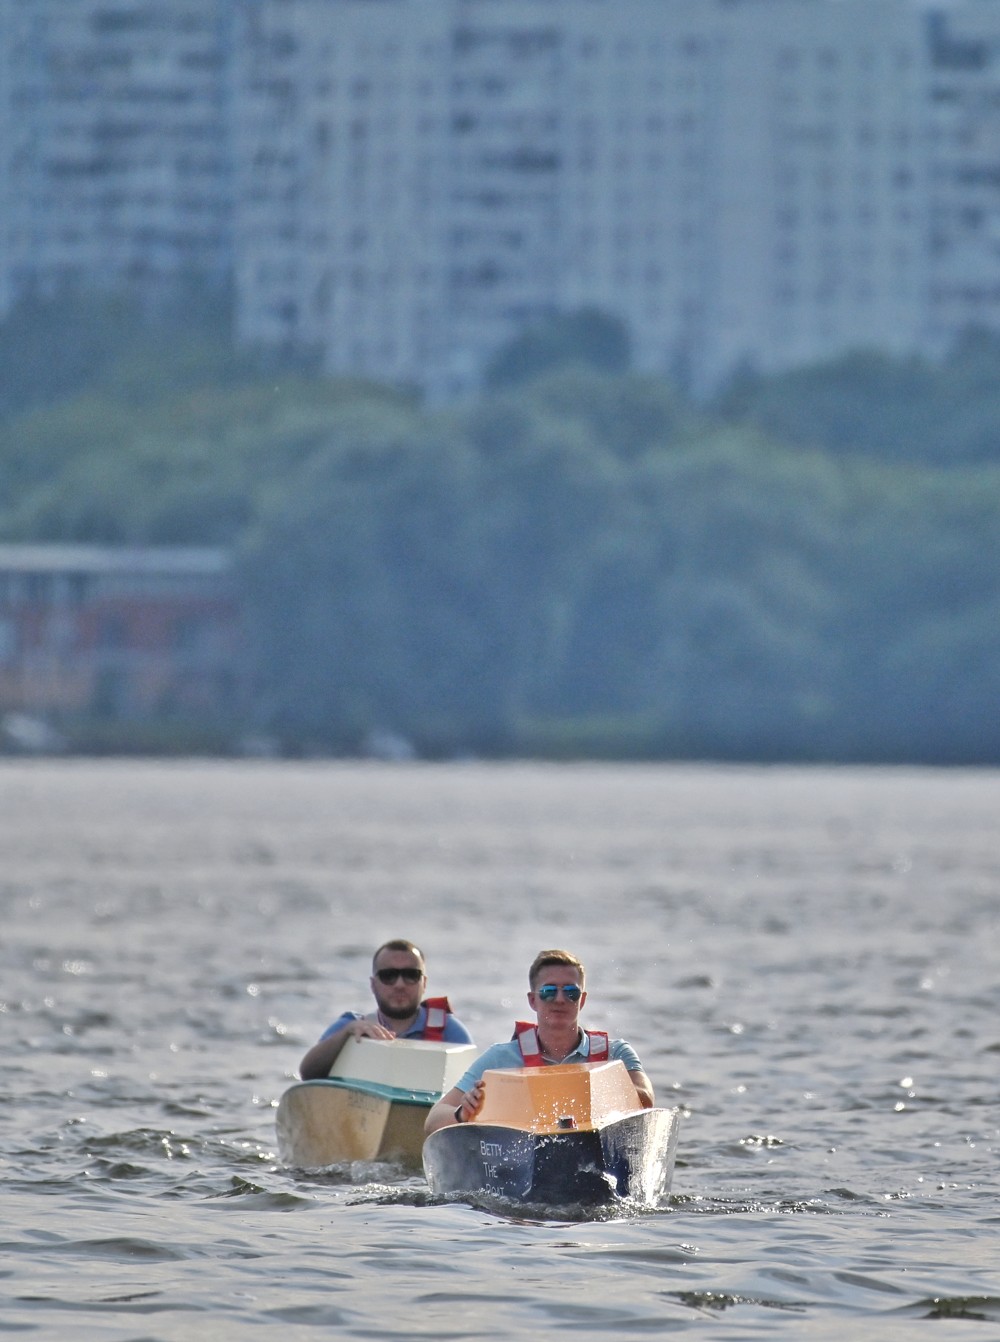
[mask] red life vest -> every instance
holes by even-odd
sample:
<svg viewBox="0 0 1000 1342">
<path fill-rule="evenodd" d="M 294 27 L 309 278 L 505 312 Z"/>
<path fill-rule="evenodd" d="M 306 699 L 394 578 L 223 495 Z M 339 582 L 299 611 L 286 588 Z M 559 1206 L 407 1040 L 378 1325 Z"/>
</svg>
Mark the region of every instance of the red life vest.
<svg viewBox="0 0 1000 1342">
<path fill-rule="evenodd" d="M 426 1018 L 421 1038 L 427 1041 L 438 1042 L 443 1041 L 447 1017 L 452 1012 L 447 997 L 426 998 L 422 1004 L 426 1009 Z"/>
<path fill-rule="evenodd" d="M 545 1065 L 535 1024 L 528 1022 L 515 1022 L 514 1036 L 518 1043 L 521 1053 L 523 1065 L 527 1067 Z M 584 1030 L 590 1042 L 589 1062 L 603 1062 L 609 1059 L 609 1035 L 605 1032 Z"/>
</svg>

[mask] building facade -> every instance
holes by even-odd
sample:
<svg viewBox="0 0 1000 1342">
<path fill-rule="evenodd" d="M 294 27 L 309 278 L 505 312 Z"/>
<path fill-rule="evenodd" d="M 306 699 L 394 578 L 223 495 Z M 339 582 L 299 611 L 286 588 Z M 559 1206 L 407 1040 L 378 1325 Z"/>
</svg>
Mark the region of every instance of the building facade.
<svg viewBox="0 0 1000 1342">
<path fill-rule="evenodd" d="M 940 353 L 971 323 L 1000 327 L 1000 7 L 991 0 L 31 0 L 0 0 L 0 314 L 26 291 L 117 285 L 152 295 L 187 274 L 233 281 L 239 342 L 318 353 L 327 371 L 418 385 L 439 398 L 474 388 L 495 351 L 527 325 L 555 312 L 591 307 L 622 318 L 631 332 L 637 365 L 708 389 L 744 363 L 773 371 L 867 346 L 895 353 Z"/>
<path fill-rule="evenodd" d="M 236 29 L 235 101 L 244 108 L 235 159 L 237 282 L 240 337 L 320 349 L 327 371 L 409 380 L 443 396 L 475 386 L 490 355 L 526 325 L 569 307 L 595 306 L 628 322 L 640 366 L 664 370 L 704 334 L 711 261 L 705 223 L 712 206 L 713 122 L 722 12 L 717 0 L 629 0 L 612 6 L 604 0 L 380 0 L 245 0 Z"/>
<path fill-rule="evenodd" d="M 0 545 L 0 714 L 23 713 L 61 719 L 229 718 L 240 701 L 244 662 L 239 603 L 228 554 L 214 549 L 117 548 L 83 545 L 7 545 Z"/>
<path fill-rule="evenodd" d="M 329 372 L 397 377 L 447 395 L 474 386 L 491 354 L 525 326 L 551 313 L 588 306 L 622 318 L 632 335 L 639 368 L 680 374 L 697 386 L 711 385 L 744 362 L 768 369 L 825 358 L 862 343 L 897 353 L 920 349 L 928 338 L 930 190 L 927 114 L 932 51 L 927 14 L 910 0 L 670 0 L 439 0 L 246 0 L 237 30 L 236 100 L 250 105 L 236 155 L 238 285 L 241 335 L 320 349 Z"/>
<path fill-rule="evenodd" d="M 1000 14 L 996 5 L 968 0 L 929 14 L 927 34 L 930 66 L 926 104 L 928 135 L 927 169 L 930 181 L 927 243 L 930 269 L 928 296 L 931 344 L 943 349 L 965 328 L 971 325 L 1000 330 Z"/>
<path fill-rule="evenodd" d="M 0 209 L 4 257 L 0 312 L 28 292 L 47 296 L 73 290 L 118 288 L 153 301 L 169 293 L 187 274 L 227 282 L 232 267 L 232 203 L 228 69 L 232 52 L 227 0 L 7 0 L 0 0 Z"/>
</svg>

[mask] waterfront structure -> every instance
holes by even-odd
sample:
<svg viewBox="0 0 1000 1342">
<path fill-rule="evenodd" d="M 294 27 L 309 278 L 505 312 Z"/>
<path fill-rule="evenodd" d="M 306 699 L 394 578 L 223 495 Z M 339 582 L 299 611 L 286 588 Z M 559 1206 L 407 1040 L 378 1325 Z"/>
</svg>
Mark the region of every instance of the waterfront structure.
<svg viewBox="0 0 1000 1342">
<path fill-rule="evenodd" d="M 239 602 L 228 552 L 207 548 L 108 547 L 73 544 L 0 544 L 0 713 L 34 714 L 47 719 L 90 718 L 115 720 L 229 718 L 237 705 L 242 679 L 242 644 Z"/>
</svg>

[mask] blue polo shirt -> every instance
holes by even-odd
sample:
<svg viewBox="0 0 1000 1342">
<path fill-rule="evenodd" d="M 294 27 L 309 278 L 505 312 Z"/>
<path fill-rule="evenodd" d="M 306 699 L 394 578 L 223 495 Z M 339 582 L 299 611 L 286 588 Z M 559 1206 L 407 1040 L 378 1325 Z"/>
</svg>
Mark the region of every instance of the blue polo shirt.
<svg viewBox="0 0 1000 1342">
<path fill-rule="evenodd" d="M 447 1013 L 443 1033 L 443 1043 L 469 1044 L 473 1042 L 471 1035 L 456 1017 Z M 427 1007 L 421 1006 L 411 1027 L 403 1033 L 396 1036 L 399 1038 L 422 1038 L 427 1015 Z M 326 1039 L 352 1021 L 364 1018 L 361 1012 L 345 1012 L 323 1032 L 320 1039 Z"/>
<path fill-rule="evenodd" d="M 472 1063 L 456 1084 L 457 1089 L 466 1094 L 486 1070 L 517 1068 L 525 1065 L 520 1047 L 516 1039 L 492 1045 Z M 609 1060 L 622 1060 L 628 1071 L 643 1070 L 642 1065 L 632 1046 L 622 1039 L 609 1040 Z M 562 1061 L 567 1064 L 589 1061 L 590 1049 L 590 1037 L 584 1032 L 579 1046 Z"/>
</svg>

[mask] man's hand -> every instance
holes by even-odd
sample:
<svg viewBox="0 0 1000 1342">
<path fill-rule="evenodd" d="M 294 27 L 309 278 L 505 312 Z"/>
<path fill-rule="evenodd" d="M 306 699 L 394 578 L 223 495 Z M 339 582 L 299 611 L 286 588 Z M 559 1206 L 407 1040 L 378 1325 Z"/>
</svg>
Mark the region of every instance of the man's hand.
<svg viewBox="0 0 1000 1342">
<path fill-rule="evenodd" d="M 346 1029 L 345 1033 L 357 1038 L 365 1037 L 377 1039 L 392 1039 L 396 1037 L 395 1033 L 383 1026 L 379 1022 L 362 1018 L 352 1022 Z"/>
<path fill-rule="evenodd" d="M 390 1040 L 396 1037 L 394 1032 L 381 1025 L 378 1021 L 361 1018 L 352 1021 L 327 1038 L 321 1040 L 308 1051 L 300 1065 L 300 1075 L 303 1080 L 324 1078 L 329 1076 L 331 1068 L 347 1041 L 352 1038 L 368 1038 Z"/>
<path fill-rule="evenodd" d="M 483 1082 L 480 1078 L 469 1091 L 464 1094 L 461 1103 L 457 1108 L 461 1109 L 461 1120 L 456 1112 L 455 1121 L 468 1122 L 472 1120 L 483 1104 Z"/>
<path fill-rule="evenodd" d="M 429 1134 L 443 1127 L 458 1123 L 471 1121 L 482 1105 L 483 1099 L 483 1084 L 481 1080 L 476 1082 L 467 1093 L 453 1086 L 443 1097 L 432 1106 L 425 1122 L 425 1133 Z M 461 1110 L 461 1121 L 457 1116 Z"/>
</svg>

